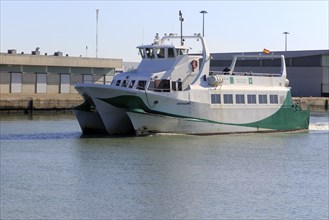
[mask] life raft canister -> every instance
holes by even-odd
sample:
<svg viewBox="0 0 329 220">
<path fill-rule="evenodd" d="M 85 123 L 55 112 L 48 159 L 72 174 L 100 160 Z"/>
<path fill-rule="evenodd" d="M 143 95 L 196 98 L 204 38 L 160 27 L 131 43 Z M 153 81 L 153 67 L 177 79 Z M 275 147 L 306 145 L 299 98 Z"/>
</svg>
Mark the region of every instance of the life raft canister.
<svg viewBox="0 0 329 220">
<path fill-rule="evenodd" d="M 192 71 L 193 71 L 197 68 L 198 64 L 197 60 L 193 60 L 191 61 Z"/>
</svg>

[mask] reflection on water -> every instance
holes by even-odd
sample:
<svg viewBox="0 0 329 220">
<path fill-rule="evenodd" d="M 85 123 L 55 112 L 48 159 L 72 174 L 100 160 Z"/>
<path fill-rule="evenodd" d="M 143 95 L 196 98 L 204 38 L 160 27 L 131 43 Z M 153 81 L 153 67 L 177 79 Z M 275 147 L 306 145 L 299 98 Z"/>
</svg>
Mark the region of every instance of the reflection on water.
<svg viewBox="0 0 329 220">
<path fill-rule="evenodd" d="M 320 113 L 312 113 L 310 131 L 281 133 L 202 136 L 178 135 L 155 135 L 143 137 L 128 137 L 82 136 L 78 123 L 73 117 L 60 117 L 34 116 L 32 121 L 26 118 L 1 118 L 1 219 L 328 219 L 328 141 L 329 137 L 328 114 Z"/>
</svg>

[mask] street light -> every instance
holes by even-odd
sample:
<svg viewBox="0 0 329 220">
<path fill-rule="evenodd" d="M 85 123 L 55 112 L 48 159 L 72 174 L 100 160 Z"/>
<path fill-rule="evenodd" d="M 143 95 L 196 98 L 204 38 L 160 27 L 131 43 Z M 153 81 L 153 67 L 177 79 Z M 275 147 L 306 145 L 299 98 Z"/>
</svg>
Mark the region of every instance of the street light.
<svg viewBox="0 0 329 220">
<path fill-rule="evenodd" d="M 98 19 L 99 9 L 96 9 L 96 59 L 98 56 Z"/>
<path fill-rule="evenodd" d="M 284 35 L 285 33 L 285 51 L 287 51 L 287 35 L 291 33 L 287 32 L 283 32 Z"/>
<path fill-rule="evenodd" d="M 207 12 L 208 11 L 203 10 L 199 12 L 202 14 L 203 14 L 203 25 L 202 34 L 203 32 L 202 36 L 204 37 L 204 17 Z"/>
</svg>

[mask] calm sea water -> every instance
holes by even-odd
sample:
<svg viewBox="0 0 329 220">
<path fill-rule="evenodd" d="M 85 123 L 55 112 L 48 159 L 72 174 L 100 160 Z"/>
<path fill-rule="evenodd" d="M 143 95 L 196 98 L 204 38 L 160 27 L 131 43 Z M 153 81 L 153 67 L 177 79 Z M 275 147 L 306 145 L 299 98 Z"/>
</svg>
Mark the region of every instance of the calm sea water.
<svg viewBox="0 0 329 220">
<path fill-rule="evenodd" d="M 196 136 L 176 135 L 159 135 L 143 137 L 110 138 L 106 137 L 82 137 L 78 123 L 72 115 L 35 116 L 31 119 L 27 116 L 1 116 L 1 219 L 328 219 L 328 165 L 329 113 L 312 113 L 310 131 L 295 133 L 250 134 L 238 135 Z"/>
</svg>

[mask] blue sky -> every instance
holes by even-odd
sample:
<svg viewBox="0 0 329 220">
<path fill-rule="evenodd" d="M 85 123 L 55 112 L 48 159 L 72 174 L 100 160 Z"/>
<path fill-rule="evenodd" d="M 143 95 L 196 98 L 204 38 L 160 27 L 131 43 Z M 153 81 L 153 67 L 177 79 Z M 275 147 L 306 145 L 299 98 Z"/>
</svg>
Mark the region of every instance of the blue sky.
<svg viewBox="0 0 329 220">
<path fill-rule="evenodd" d="M 204 9 L 208 12 L 205 16 L 205 34 L 210 52 L 232 52 L 261 51 L 265 48 L 272 50 L 284 50 L 284 37 L 283 32 L 288 31 L 288 50 L 305 50 L 328 49 L 328 19 L 329 1 L 239 1 L 86 1 L 30 1 L 0 0 L 1 12 L 0 48 L 2 53 L 10 49 L 16 49 L 18 53 L 22 52 L 29 53 L 39 46 L 42 54 L 46 53 L 52 54 L 56 51 L 60 51 L 71 56 L 81 56 L 95 57 L 96 53 L 96 9 L 99 9 L 98 36 L 98 57 L 113 58 L 121 58 L 125 61 L 140 61 L 136 46 L 151 43 L 156 33 L 180 33 L 180 26 L 177 12 L 181 10 L 185 19 L 183 29 L 185 35 L 202 32 L 202 16 L 199 12 Z"/>
</svg>

